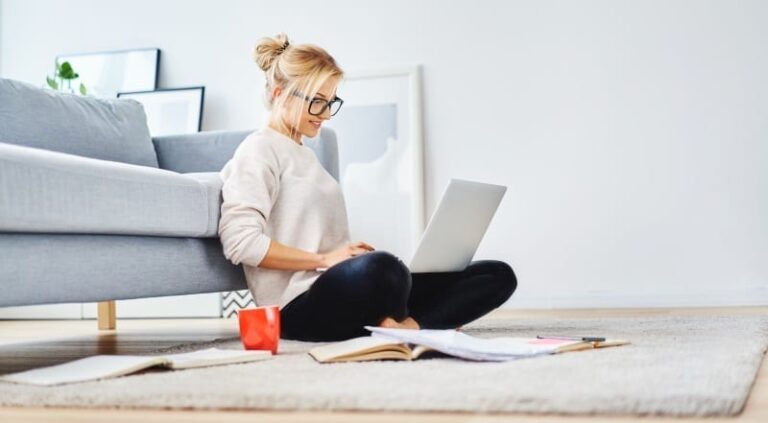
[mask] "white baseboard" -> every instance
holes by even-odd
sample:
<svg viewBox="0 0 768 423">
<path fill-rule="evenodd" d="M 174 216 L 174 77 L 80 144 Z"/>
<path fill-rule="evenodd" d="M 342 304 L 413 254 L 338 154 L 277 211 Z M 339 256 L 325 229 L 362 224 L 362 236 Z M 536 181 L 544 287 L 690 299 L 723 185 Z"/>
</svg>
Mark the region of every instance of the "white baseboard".
<svg viewBox="0 0 768 423">
<path fill-rule="evenodd" d="M 205 294 L 196 294 L 123 300 L 116 300 L 116 315 L 117 319 L 128 318 L 201 318 L 208 317 L 215 318 L 221 316 L 221 302 L 219 293 L 207 293 Z M 84 303 L 83 308 L 82 319 L 95 319 L 97 315 L 97 308 L 96 303 Z"/>
<path fill-rule="evenodd" d="M 682 291 L 619 293 L 612 291 L 589 291 L 582 293 L 526 296 L 516 292 L 511 299 L 499 308 L 507 309 L 552 309 L 575 308 L 657 308 L 680 307 L 720 307 L 743 306 L 768 306 L 768 286 L 737 290 L 720 290 Z"/>
<path fill-rule="evenodd" d="M 82 315 L 82 308 L 80 303 L 68 303 L 66 304 L 55 304 L 8 307 L 0 307 L 0 319 L 21 319 L 25 320 L 46 319 L 81 319 Z"/>
<path fill-rule="evenodd" d="M 117 300 L 116 305 L 116 315 L 118 319 L 133 318 L 216 318 L 221 316 L 221 302 L 219 293 L 210 293 L 206 294 L 197 294 L 125 300 Z M 0 319 L 44 320 L 49 319 L 95 319 L 97 315 L 97 303 L 71 303 L 69 304 L 56 304 L 9 307 L 0 307 Z"/>
</svg>

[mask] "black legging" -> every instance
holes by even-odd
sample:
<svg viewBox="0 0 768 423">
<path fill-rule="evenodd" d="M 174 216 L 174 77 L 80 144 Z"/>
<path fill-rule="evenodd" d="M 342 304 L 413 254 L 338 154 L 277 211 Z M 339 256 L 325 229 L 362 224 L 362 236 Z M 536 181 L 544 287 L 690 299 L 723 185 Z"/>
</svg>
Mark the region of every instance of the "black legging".
<svg viewBox="0 0 768 423">
<path fill-rule="evenodd" d="M 463 271 L 450 272 L 411 273 L 407 267 L 397 256 L 382 250 L 375 250 L 349 258 L 329 268 L 315 280 L 309 289 L 284 306 L 281 311 L 281 338 L 317 342 L 342 340 L 371 334 L 363 325 L 376 326 L 387 316 L 400 321 L 410 316 L 424 329 L 453 329 L 477 319 L 498 307 L 511 297 L 517 286 L 516 276 L 510 266 L 503 261 L 491 260 L 472 261 Z"/>
</svg>

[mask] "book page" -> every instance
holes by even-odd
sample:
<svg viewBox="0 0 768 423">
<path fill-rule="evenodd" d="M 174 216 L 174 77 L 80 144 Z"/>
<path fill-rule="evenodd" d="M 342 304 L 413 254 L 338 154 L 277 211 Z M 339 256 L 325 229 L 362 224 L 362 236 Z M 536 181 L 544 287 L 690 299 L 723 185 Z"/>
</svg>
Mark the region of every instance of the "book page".
<svg viewBox="0 0 768 423">
<path fill-rule="evenodd" d="M 412 358 L 413 360 L 421 358 L 425 358 L 446 357 L 446 353 L 436 350 L 428 346 L 422 345 L 408 344 L 412 346 Z"/>
<path fill-rule="evenodd" d="M 387 346 L 394 347 L 399 346 L 402 351 L 400 355 L 403 359 L 407 359 L 409 355 L 406 351 L 410 351 L 407 347 L 398 341 L 390 339 L 379 338 L 370 336 L 365 336 L 332 343 L 312 348 L 308 353 L 319 362 L 326 362 L 335 359 L 345 357 L 352 357 L 362 355 L 367 352 L 384 350 Z M 397 353 L 396 349 L 392 347 L 392 353 Z"/>
<path fill-rule="evenodd" d="M 560 340 L 543 342 L 535 338 L 509 337 L 485 338 L 476 338 L 455 330 L 444 330 L 424 329 L 418 330 L 385 328 L 370 326 L 364 327 L 373 332 L 374 336 L 383 337 L 404 342 L 427 346 L 450 355 L 466 359 L 486 361 L 503 361 L 546 354 L 552 354 L 562 347 L 584 343 L 580 341 Z"/>
<path fill-rule="evenodd" d="M 54 385 L 66 383 L 79 382 L 123 375 L 166 362 L 162 358 L 147 356 L 113 355 L 96 355 L 57 365 L 0 376 L 0 380 L 10 382 L 40 385 Z"/>
<path fill-rule="evenodd" d="M 270 350 L 227 350 L 215 348 L 210 348 L 186 353 L 172 354 L 156 357 L 165 359 L 168 363 L 168 367 L 174 369 L 179 369 L 238 363 L 256 361 L 271 358 L 272 354 Z"/>
</svg>

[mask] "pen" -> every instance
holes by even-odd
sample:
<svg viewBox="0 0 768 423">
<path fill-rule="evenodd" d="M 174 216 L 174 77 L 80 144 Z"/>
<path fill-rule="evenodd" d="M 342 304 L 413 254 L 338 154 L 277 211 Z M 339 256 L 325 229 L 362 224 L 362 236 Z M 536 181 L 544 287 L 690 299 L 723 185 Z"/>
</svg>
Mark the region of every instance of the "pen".
<svg viewBox="0 0 768 423">
<path fill-rule="evenodd" d="M 604 337 L 593 337 L 583 336 L 585 337 L 577 336 L 551 336 L 537 335 L 537 339 L 552 339 L 567 340 L 571 340 L 591 342 L 602 342 L 606 340 Z"/>
</svg>

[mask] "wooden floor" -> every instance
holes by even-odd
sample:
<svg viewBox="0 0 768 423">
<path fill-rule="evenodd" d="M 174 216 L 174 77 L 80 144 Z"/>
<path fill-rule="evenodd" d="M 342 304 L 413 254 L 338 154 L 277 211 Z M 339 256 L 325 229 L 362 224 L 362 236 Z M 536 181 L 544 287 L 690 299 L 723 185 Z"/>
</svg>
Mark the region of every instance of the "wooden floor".
<svg viewBox="0 0 768 423">
<path fill-rule="evenodd" d="M 95 320 L 79 321 L 0 321 L 0 374 L 54 364 L 95 354 L 126 354 L 146 352 L 168 346 L 237 335 L 237 324 L 235 319 L 175 319 L 139 320 L 125 319 L 118 321 L 118 330 L 97 332 Z M 744 412 L 735 419 L 668 419 L 620 417 L 583 417 L 499 414 L 322 412 L 323 413 L 200 411 L 126 410 L 56 408 L 0 408 L 0 422 L 7 423 L 19 421 L 30 422 L 54 421 L 59 422 L 138 422 L 147 423 L 163 421 L 196 422 L 204 421 L 223 422 L 408 422 L 412 421 L 423 422 L 581 422 L 591 421 L 614 422 L 648 420 L 656 422 L 680 421 L 733 422 L 768 422 L 768 360 L 764 360 Z M 719 313 L 746 314 L 768 314 L 768 306 L 758 307 L 716 308 L 639 309 L 519 310 L 497 310 L 482 319 L 540 317 L 571 318 L 611 316 L 690 315 L 703 315 Z"/>
</svg>

